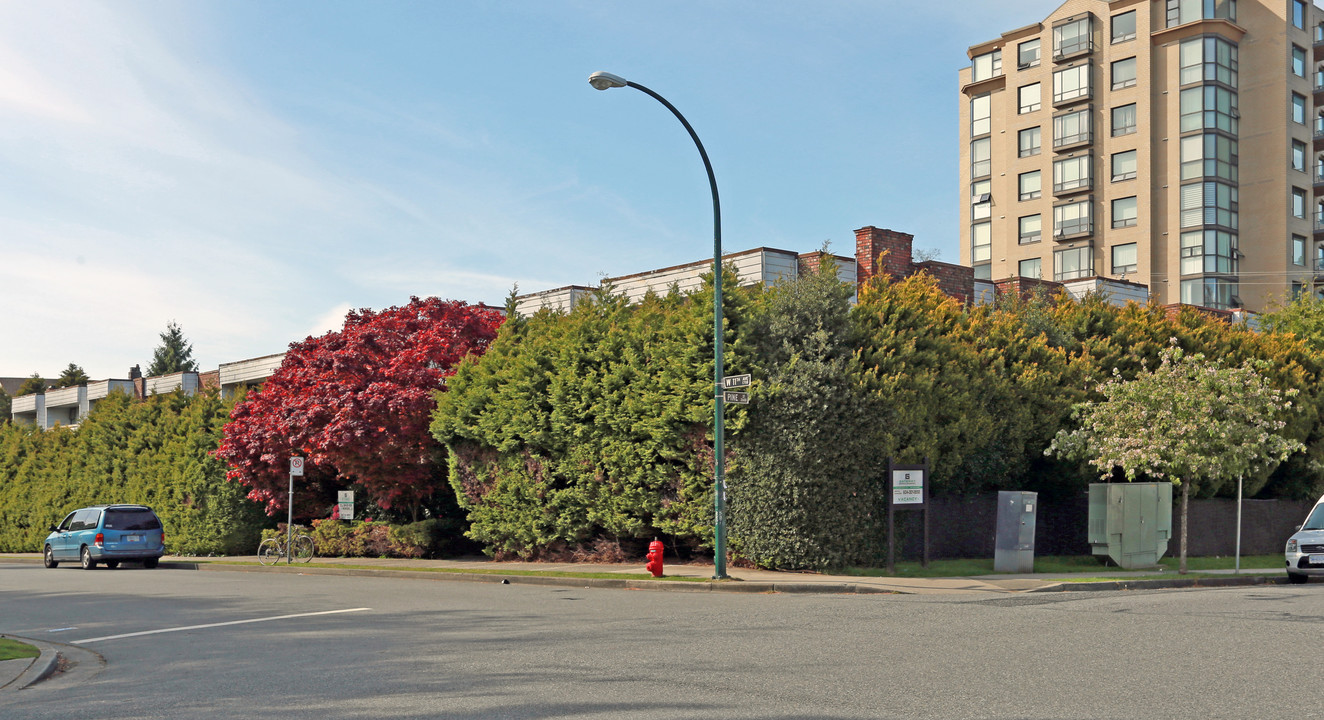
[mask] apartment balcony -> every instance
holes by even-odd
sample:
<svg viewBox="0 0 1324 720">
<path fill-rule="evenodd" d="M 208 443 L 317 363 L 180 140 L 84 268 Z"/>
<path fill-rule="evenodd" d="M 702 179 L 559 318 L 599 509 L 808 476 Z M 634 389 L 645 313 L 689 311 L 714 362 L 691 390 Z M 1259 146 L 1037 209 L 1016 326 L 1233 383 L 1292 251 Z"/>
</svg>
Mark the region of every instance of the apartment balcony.
<svg viewBox="0 0 1324 720">
<path fill-rule="evenodd" d="M 1089 55 L 1095 51 L 1095 45 L 1091 36 L 1087 35 L 1076 40 L 1063 43 L 1054 48 L 1052 59 L 1054 63 L 1064 62 Z"/>
<path fill-rule="evenodd" d="M 1313 173 L 1313 186 L 1317 189 L 1324 187 L 1324 166 L 1317 166 Z"/>
</svg>

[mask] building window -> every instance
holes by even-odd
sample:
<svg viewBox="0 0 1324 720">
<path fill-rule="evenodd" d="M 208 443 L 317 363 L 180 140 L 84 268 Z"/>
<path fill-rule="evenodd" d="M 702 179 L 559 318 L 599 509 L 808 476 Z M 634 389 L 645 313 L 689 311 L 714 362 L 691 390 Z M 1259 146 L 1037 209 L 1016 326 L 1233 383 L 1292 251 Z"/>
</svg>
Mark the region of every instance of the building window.
<svg viewBox="0 0 1324 720">
<path fill-rule="evenodd" d="M 1306 172 L 1307 147 L 1305 143 L 1294 139 L 1291 142 L 1291 160 L 1292 168 L 1297 171 Z"/>
<path fill-rule="evenodd" d="M 987 219 L 991 217 L 991 180 L 980 180 L 971 184 L 971 216 L 973 220 Z"/>
<path fill-rule="evenodd" d="M 1180 140 L 1180 180 L 1187 180 L 1204 177 L 1220 178 L 1234 183 L 1238 181 L 1238 140 L 1221 134 L 1208 133 L 1184 137 Z"/>
<path fill-rule="evenodd" d="M 1238 226 L 1238 187 L 1219 181 L 1208 181 L 1181 186 L 1180 197 L 1180 227 L 1186 228 L 1204 225 L 1216 225 L 1235 230 Z"/>
<path fill-rule="evenodd" d="M 1137 132 L 1137 105 L 1133 103 L 1111 109 L 1112 113 L 1111 133 L 1113 137 Z"/>
<path fill-rule="evenodd" d="M 1137 243 L 1129 243 L 1112 247 L 1112 274 L 1117 275 L 1134 274 L 1137 270 Z"/>
<path fill-rule="evenodd" d="M 1292 44 L 1291 53 L 1291 70 L 1294 75 L 1304 78 L 1306 70 L 1306 53 L 1305 49 Z"/>
<path fill-rule="evenodd" d="M 1306 5 L 1305 0 L 1292 0 L 1292 22 L 1293 26 L 1299 29 L 1305 29 Z"/>
<path fill-rule="evenodd" d="M 1019 200 L 1024 201 L 1034 199 L 1041 197 L 1041 171 L 1035 170 L 1018 175 Z"/>
<path fill-rule="evenodd" d="M 1053 163 L 1054 180 L 1054 192 L 1058 193 L 1082 189 L 1088 189 L 1092 184 L 1092 154 L 1086 154 L 1078 157 L 1066 158 L 1058 160 Z"/>
<path fill-rule="evenodd" d="M 1027 244 L 1039 242 L 1041 238 L 1041 215 L 1036 214 L 1032 215 L 1019 217 L 1019 244 Z"/>
<path fill-rule="evenodd" d="M 1237 283 L 1230 280 L 1219 278 L 1199 278 L 1181 281 L 1181 303 L 1196 305 L 1218 309 L 1230 309 L 1234 304 L 1234 300 L 1237 290 Z"/>
<path fill-rule="evenodd" d="M 1088 108 L 1053 117 L 1054 137 L 1054 147 L 1058 148 L 1080 143 L 1087 143 L 1092 141 L 1091 111 Z"/>
<path fill-rule="evenodd" d="M 1001 75 L 1001 49 L 975 56 L 972 60 L 972 81 L 977 82 Z"/>
<path fill-rule="evenodd" d="M 1023 114 L 1026 113 L 1039 110 L 1041 106 L 1041 88 L 1040 83 L 1034 83 L 1029 85 L 1023 86 L 1018 89 L 1019 113 Z"/>
<path fill-rule="evenodd" d="M 1111 42 L 1116 43 L 1134 39 L 1137 31 L 1136 20 L 1136 13 L 1134 10 L 1111 17 Z"/>
<path fill-rule="evenodd" d="M 1222 87 L 1206 85 L 1182 90 L 1180 94 L 1180 131 L 1185 132 L 1202 129 L 1220 130 L 1233 135 L 1237 134 L 1239 113 L 1238 108 L 1237 93 Z M 1301 122 L 1304 122 L 1304 104 L 1303 106 Z"/>
<path fill-rule="evenodd" d="M 988 134 L 991 130 L 991 97 L 988 93 L 972 97 L 970 104 L 971 127 L 970 132 L 972 137 Z"/>
<path fill-rule="evenodd" d="M 1307 242 L 1305 237 L 1298 235 L 1292 235 L 1292 252 L 1293 264 L 1300 266 L 1306 265 L 1306 252 Z"/>
<path fill-rule="evenodd" d="M 1042 279 L 1041 258 L 1032 258 L 1019 261 L 1018 266 L 1018 275 L 1023 278 Z"/>
<path fill-rule="evenodd" d="M 1093 248 L 1086 247 L 1054 251 L 1054 280 L 1059 282 L 1090 277 L 1094 276 L 1093 265 Z"/>
<path fill-rule="evenodd" d="M 977 178 L 991 175 L 991 138 L 982 138 L 971 142 L 971 178 Z"/>
<path fill-rule="evenodd" d="M 1088 99 L 1091 95 L 1091 77 L 1089 64 L 1083 64 L 1078 66 L 1057 71 L 1053 73 L 1054 104 L 1062 103 L 1084 98 Z"/>
<path fill-rule="evenodd" d="M 1112 201 L 1112 225 L 1114 229 L 1136 226 L 1138 222 L 1137 197 L 1134 196 L 1116 199 Z"/>
<path fill-rule="evenodd" d="M 1306 219 L 1307 193 L 1304 189 L 1293 187 L 1291 193 L 1291 208 L 1292 216 L 1301 219 Z"/>
<path fill-rule="evenodd" d="M 1037 126 L 1024 129 L 1018 132 L 1018 139 L 1019 157 L 1027 157 L 1039 154 L 1041 150 L 1041 131 L 1040 127 Z"/>
<path fill-rule="evenodd" d="M 1114 182 L 1119 181 L 1133 179 L 1137 176 L 1137 159 L 1138 151 L 1133 150 L 1113 154 L 1111 158 L 1111 178 Z"/>
<path fill-rule="evenodd" d="M 1135 86 L 1137 82 L 1137 61 L 1135 57 L 1114 61 L 1111 66 L 1112 88 L 1114 90 Z"/>
<path fill-rule="evenodd" d="M 1167 28 L 1203 19 L 1219 19 L 1236 20 L 1236 0 L 1167 0 L 1166 10 Z"/>
<path fill-rule="evenodd" d="M 1306 99 L 1303 95 L 1293 92 L 1291 95 L 1291 121 L 1304 125 L 1306 121 Z"/>
<path fill-rule="evenodd" d="M 1060 239 L 1080 235 L 1091 234 L 1093 230 L 1091 204 L 1088 200 L 1084 200 L 1054 207 L 1054 239 Z"/>
<path fill-rule="evenodd" d="M 1087 14 L 1082 18 L 1053 27 L 1053 49 L 1054 57 L 1058 59 L 1092 51 L 1092 17 Z"/>
<path fill-rule="evenodd" d="M 1237 236 L 1230 232 L 1210 229 L 1185 232 L 1180 235 L 1181 275 L 1189 275 L 1207 273 L 1236 274 L 1238 266 L 1237 259 Z"/>
<path fill-rule="evenodd" d="M 1036 38 L 1018 44 L 1018 68 L 1024 69 L 1038 65 L 1040 61 L 1040 39 Z"/>
<path fill-rule="evenodd" d="M 991 222 L 982 222 L 971 225 L 972 263 L 990 262 L 991 258 Z"/>
<path fill-rule="evenodd" d="M 1189 39 L 1181 43 L 1179 55 L 1180 71 L 1180 84 L 1185 85 L 1198 82 L 1219 82 L 1231 88 L 1237 88 L 1239 67 L 1239 51 L 1236 45 L 1220 37 L 1210 37 L 1206 36 Z"/>
</svg>

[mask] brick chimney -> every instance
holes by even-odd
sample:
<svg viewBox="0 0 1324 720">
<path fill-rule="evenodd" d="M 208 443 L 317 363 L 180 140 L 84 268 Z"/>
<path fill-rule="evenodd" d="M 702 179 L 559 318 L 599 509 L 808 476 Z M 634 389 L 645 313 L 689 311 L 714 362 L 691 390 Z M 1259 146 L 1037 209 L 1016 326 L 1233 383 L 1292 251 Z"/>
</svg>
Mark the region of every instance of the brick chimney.
<svg viewBox="0 0 1324 720">
<path fill-rule="evenodd" d="M 856 248 L 857 280 L 860 284 L 879 274 L 890 275 L 894 280 L 908 276 L 912 270 L 912 258 L 913 235 L 869 226 L 855 230 L 857 242 Z"/>
</svg>

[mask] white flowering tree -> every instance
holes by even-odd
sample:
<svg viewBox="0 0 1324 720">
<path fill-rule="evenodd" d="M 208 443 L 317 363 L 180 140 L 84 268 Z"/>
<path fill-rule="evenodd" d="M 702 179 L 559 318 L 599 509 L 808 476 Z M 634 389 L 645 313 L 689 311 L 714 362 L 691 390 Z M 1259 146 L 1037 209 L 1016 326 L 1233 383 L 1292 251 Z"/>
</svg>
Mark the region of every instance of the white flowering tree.
<svg viewBox="0 0 1324 720">
<path fill-rule="evenodd" d="M 1045 453 L 1086 461 L 1107 478 L 1118 468 L 1130 482 L 1141 476 L 1157 480 L 1165 478 L 1182 487 L 1181 529 L 1179 572 L 1186 573 L 1188 501 L 1192 487 L 1211 494 L 1235 479 L 1271 468 L 1305 446 L 1282 436 L 1283 415 L 1291 409 L 1294 390 L 1279 393 L 1250 363 L 1228 368 L 1199 354 L 1189 355 L 1176 346 L 1176 338 L 1160 355 L 1160 365 L 1151 371 L 1148 367 L 1131 380 L 1124 380 L 1115 368 L 1113 377 L 1096 388 L 1105 400 L 1080 404 L 1073 410 L 1078 429 L 1059 432 Z"/>
</svg>

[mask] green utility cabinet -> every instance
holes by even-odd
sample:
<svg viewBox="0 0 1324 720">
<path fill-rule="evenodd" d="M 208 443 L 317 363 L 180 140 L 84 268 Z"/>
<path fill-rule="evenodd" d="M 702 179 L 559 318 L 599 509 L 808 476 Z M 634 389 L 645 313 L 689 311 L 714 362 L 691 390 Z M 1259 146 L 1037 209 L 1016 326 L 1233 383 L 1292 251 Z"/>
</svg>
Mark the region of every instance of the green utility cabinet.
<svg viewBox="0 0 1324 720">
<path fill-rule="evenodd" d="M 1166 553 L 1172 530 L 1172 483 L 1096 483 L 1089 486 L 1088 539 L 1094 555 L 1106 555 L 1120 567 L 1126 569 L 1153 567 Z"/>
</svg>

